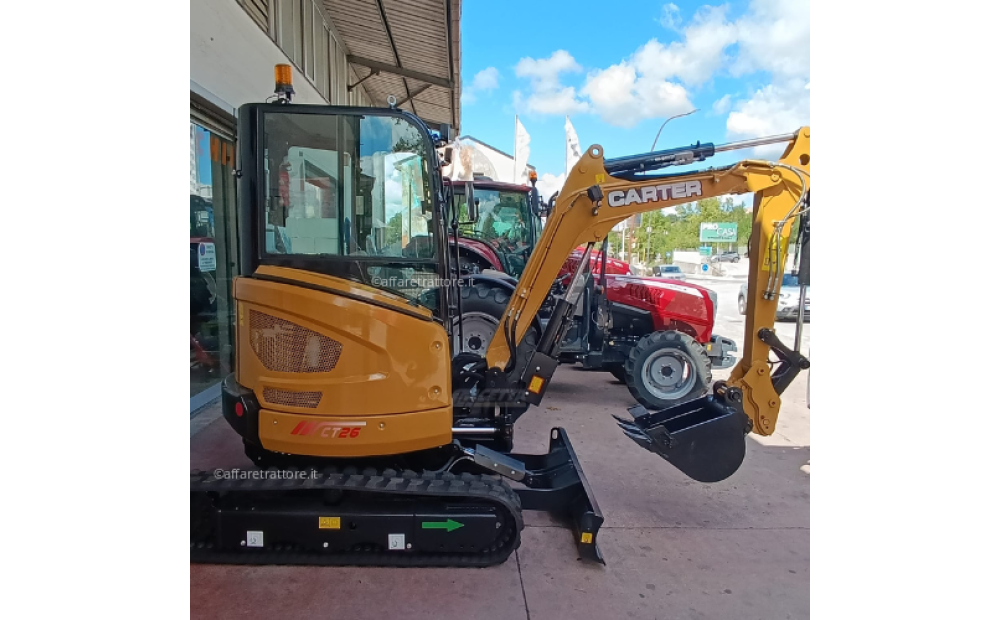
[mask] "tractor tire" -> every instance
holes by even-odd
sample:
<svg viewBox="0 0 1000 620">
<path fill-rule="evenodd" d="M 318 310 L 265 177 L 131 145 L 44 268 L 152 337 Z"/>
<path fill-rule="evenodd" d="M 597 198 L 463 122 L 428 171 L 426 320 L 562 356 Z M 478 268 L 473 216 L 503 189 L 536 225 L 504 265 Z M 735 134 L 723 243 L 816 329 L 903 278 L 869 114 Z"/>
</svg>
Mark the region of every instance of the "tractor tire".
<svg viewBox="0 0 1000 620">
<path fill-rule="evenodd" d="M 604 368 L 609 372 L 619 381 L 626 384 L 626 374 L 624 364 L 609 364 Z"/>
<path fill-rule="evenodd" d="M 510 291 L 506 288 L 491 286 L 486 283 L 480 282 L 470 286 L 461 286 L 461 297 L 464 346 L 459 348 L 459 338 L 458 319 L 453 322 L 453 355 L 460 353 L 474 353 L 484 357 L 510 298 Z M 537 342 L 538 334 L 537 329 L 531 327 L 526 335 L 524 341 L 533 345 Z"/>
<path fill-rule="evenodd" d="M 625 364 L 625 382 L 632 396 L 651 412 L 698 398 L 709 389 L 712 381 L 711 361 L 704 347 L 688 335 L 678 331 L 658 331 L 646 335 L 634 346 Z"/>
</svg>

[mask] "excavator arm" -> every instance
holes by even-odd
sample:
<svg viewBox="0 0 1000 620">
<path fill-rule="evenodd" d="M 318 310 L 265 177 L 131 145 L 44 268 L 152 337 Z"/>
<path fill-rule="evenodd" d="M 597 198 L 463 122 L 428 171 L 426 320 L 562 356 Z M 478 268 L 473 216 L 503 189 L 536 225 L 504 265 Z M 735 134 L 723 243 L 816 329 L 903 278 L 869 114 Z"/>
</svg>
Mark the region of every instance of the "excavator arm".
<svg viewBox="0 0 1000 620">
<path fill-rule="evenodd" d="M 804 211 L 808 199 L 810 159 L 808 126 L 792 134 L 725 145 L 699 145 L 636 156 L 605 160 L 601 146 L 590 146 L 573 168 L 556 199 L 540 239 L 525 268 L 486 354 L 487 366 L 508 376 L 508 385 L 521 385 L 529 403 L 538 404 L 556 365 L 557 347 L 588 276 L 589 261 L 582 260 L 530 358 L 518 360 L 518 349 L 566 257 L 581 244 L 589 250 L 604 239 L 616 224 L 634 215 L 699 200 L 733 194 L 754 193 L 746 324 L 741 359 L 725 384 L 718 384 L 704 406 L 737 408 L 746 416 L 745 430 L 766 436 L 774 432 L 780 405 L 780 394 L 809 360 L 782 344 L 774 333 L 779 289 L 788 252 L 788 243 L 794 220 Z M 731 166 L 670 175 L 645 176 L 649 171 L 704 160 L 718 152 L 778 142 L 788 142 L 779 161 L 744 160 Z M 621 421 L 626 432 L 639 443 L 656 441 L 639 422 L 689 416 L 685 426 L 675 420 L 673 428 L 687 431 L 703 424 L 694 420 L 715 414 L 703 411 L 694 415 L 689 406 L 681 406 L 681 411 L 647 412 L 640 407 L 631 411 L 635 421 Z M 665 444 L 677 445 L 679 433 L 666 431 Z M 769 357 L 772 352 L 780 359 L 772 371 Z M 721 473 L 703 475 L 711 479 Z"/>
</svg>

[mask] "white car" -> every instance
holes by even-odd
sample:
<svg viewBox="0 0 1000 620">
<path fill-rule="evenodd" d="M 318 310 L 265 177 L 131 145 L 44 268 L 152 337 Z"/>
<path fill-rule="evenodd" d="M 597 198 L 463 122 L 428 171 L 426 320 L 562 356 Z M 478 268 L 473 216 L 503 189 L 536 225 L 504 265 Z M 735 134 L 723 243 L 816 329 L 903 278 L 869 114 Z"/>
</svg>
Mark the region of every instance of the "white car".
<svg viewBox="0 0 1000 620">
<path fill-rule="evenodd" d="M 776 319 L 797 319 L 798 315 L 800 292 L 800 287 L 797 275 L 791 274 L 785 274 L 782 279 L 781 286 L 779 290 L 778 308 L 776 314 Z M 746 315 L 747 299 L 747 283 L 741 285 L 738 301 L 738 306 L 740 314 Z M 807 286 L 805 292 L 804 321 L 809 323 L 810 315 L 810 286 Z"/>
<path fill-rule="evenodd" d="M 687 278 L 678 265 L 664 265 L 653 267 L 653 275 L 656 277 L 680 281 L 686 281 Z"/>
</svg>

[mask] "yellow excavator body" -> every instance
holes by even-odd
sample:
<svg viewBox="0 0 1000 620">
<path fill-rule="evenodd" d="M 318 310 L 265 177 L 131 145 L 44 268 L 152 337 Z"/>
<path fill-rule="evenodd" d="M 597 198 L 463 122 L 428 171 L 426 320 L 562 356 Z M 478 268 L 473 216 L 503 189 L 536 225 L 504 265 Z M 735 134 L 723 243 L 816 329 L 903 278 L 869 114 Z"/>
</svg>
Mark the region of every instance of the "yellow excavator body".
<svg viewBox="0 0 1000 620">
<path fill-rule="evenodd" d="M 451 440 L 450 346 L 443 326 L 431 320 L 430 312 L 377 289 L 332 276 L 281 267 L 260 266 L 254 278 L 237 277 L 233 286 L 237 307 L 237 383 L 252 389 L 261 407 L 257 425 L 263 448 L 282 453 L 331 457 L 399 454 L 445 445 Z"/>
</svg>

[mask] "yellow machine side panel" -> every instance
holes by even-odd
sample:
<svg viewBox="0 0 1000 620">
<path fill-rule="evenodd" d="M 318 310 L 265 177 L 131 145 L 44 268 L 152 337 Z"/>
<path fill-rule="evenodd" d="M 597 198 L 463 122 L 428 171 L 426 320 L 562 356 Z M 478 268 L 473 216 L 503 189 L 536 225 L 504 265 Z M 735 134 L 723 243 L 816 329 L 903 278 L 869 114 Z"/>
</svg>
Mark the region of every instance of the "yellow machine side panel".
<svg viewBox="0 0 1000 620">
<path fill-rule="evenodd" d="M 234 295 L 237 301 L 238 352 L 236 382 L 253 391 L 263 409 L 305 416 L 367 417 L 451 408 L 450 353 L 446 332 L 440 324 L 385 307 L 377 297 L 359 298 L 301 285 L 242 277 L 234 281 Z M 429 436 L 437 436 L 450 431 L 450 419 L 427 431 Z M 339 281 L 344 292 L 351 293 L 351 282 Z M 285 280 L 295 276 L 295 270 L 283 270 Z M 427 311 L 414 308 L 414 314 L 421 315 Z"/>
<path fill-rule="evenodd" d="M 330 457 L 370 456 L 401 454 L 440 446 L 451 442 L 452 411 L 450 406 L 432 410 L 381 416 L 356 417 L 309 416 L 283 413 L 262 409 L 259 415 L 259 432 L 262 445 L 267 450 L 303 455 Z"/>
<path fill-rule="evenodd" d="M 255 272 L 255 276 L 291 280 L 300 283 L 305 286 L 318 286 L 379 304 L 422 316 L 428 319 L 432 318 L 433 314 L 429 309 L 408 303 L 406 299 L 400 296 L 394 295 L 384 290 L 372 287 L 356 282 L 333 276 L 286 267 L 280 267 L 268 265 L 259 265 Z"/>
</svg>

